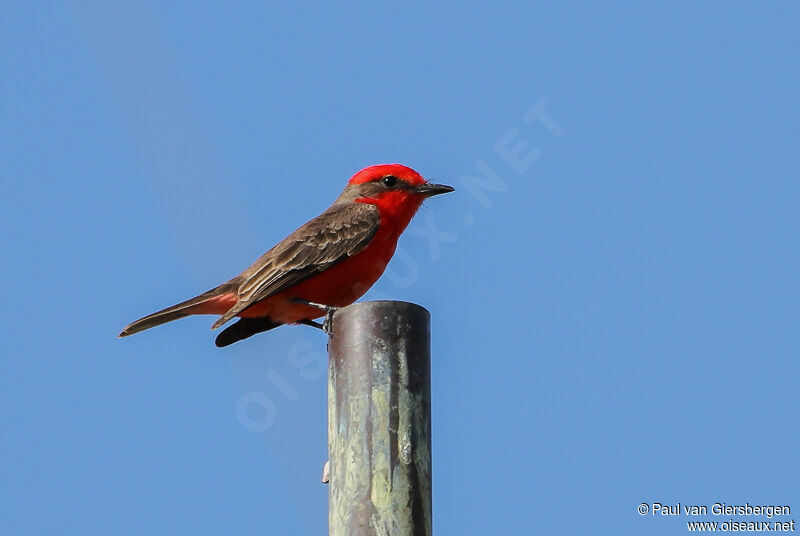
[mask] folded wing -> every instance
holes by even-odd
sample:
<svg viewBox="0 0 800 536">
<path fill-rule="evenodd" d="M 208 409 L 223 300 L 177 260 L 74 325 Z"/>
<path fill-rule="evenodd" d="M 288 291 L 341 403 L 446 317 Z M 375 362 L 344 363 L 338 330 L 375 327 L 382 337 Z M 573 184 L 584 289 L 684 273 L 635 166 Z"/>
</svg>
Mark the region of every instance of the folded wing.
<svg viewBox="0 0 800 536">
<path fill-rule="evenodd" d="M 212 329 L 218 328 L 255 303 L 275 295 L 329 268 L 337 263 L 362 251 L 372 240 L 380 224 L 380 215 L 375 205 L 359 203 L 336 204 L 298 229 L 262 256 L 249 268 L 235 279 L 240 282 L 238 289 L 238 302 L 216 321 Z"/>
</svg>

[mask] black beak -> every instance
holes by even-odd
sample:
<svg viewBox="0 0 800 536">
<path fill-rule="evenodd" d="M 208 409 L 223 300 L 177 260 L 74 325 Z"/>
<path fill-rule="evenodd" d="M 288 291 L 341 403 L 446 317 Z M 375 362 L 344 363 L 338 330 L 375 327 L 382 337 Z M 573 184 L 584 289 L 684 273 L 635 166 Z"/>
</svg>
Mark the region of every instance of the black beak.
<svg viewBox="0 0 800 536">
<path fill-rule="evenodd" d="M 432 196 L 451 192 L 455 190 L 453 187 L 445 185 L 439 184 L 429 183 L 425 183 L 414 188 L 415 193 L 423 195 L 426 197 L 430 197 Z"/>
</svg>

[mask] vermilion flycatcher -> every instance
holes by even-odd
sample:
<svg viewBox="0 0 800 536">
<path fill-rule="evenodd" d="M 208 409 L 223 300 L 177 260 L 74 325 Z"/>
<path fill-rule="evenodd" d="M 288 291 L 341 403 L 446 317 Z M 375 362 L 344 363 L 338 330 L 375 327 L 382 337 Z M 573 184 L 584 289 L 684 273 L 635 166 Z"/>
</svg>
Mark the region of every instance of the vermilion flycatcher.
<svg viewBox="0 0 800 536">
<path fill-rule="evenodd" d="M 241 274 L 209 291 L 186 301 L 144 317 L 125 327 L 119 336 L 124 337 L 185 316 L 200 314 L 222 315 L 211 328 L 216 329 L 237 316 L 241 319 L 220 333 L 215 342 L 221 347 L 284 324 L 301 323 L 322 327 L 313 321 L 338 308 L 351 304 L 365 293 L 382 274 L 395 251 L 398 239 L 424 200 L 431 196 L 454 191 L 452 187 L 428 182 L 412 168 L 397 164 L 370 166 L 353 175 L 342 193 L 327 210 L 298 229 L 263 255 Z"/>
</svg>

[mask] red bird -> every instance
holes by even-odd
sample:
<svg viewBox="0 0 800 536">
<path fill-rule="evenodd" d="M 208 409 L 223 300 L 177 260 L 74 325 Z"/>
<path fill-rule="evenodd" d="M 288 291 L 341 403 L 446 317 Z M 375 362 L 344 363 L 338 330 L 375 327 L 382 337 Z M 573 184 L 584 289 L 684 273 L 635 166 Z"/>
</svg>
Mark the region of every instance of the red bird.
<svg viewBox="0 0 800 536">
<path fill-rule="evenodd" d="M 196 297 L 142 318 L 124 328 L 118 337 L 124 337 L 185 316 L 201 314 L 222 315 L 211 328 L 216 329 L 237 316 L 238 321 L 221 332 L 214 343 L 221 347 L 285 324 L 299 323 L 323 327 L 314 320 L 352 303 L 364 294 L 382 274 L 395 251 L 398 239 L 424 200 L 431 196 L 454 191 L 452 187 L 428 182 L 413 169 L 399 164 L 369 166 L 355 174 L 335 202 L 324 212 L 295 231 L 263 255 L 252 265 L 238 276 Z"/>
</svg>

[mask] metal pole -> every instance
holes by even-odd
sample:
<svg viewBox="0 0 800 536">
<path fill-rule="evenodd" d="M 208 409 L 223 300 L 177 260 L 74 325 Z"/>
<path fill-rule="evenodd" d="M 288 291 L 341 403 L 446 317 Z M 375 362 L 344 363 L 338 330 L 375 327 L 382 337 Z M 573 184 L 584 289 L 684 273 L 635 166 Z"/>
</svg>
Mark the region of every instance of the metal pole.
<svg viewBox="0 0 800 536">
<path fill-rule="evenodd" d="M 377 301 L 353 304 L 335 313 L 329 345 L 328 424 L 330 466 L 329 510 L 329 535 L 334 536 L 365 536 L 381 535 L 404 536 L 430 535 L 432 530 L 430 388 L 430 316 L 427 310 L 416 304 L 393 301 Z"/>
</svg>

